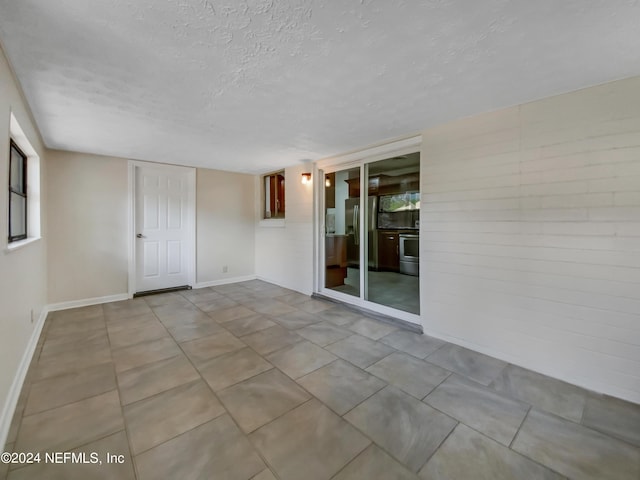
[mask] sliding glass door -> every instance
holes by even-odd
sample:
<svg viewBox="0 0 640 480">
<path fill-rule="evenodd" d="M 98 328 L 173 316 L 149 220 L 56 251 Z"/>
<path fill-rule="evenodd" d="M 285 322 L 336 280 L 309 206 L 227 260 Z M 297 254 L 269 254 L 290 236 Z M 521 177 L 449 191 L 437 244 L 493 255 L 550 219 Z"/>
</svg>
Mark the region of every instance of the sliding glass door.
<svg viewBox="0 0 640 480">
<path fill-rule="evenodd" d="M 368 172 L 367 181 L 369 198 L 373 200 L 375 214 L 368 217 L 370 222 L 371 239 L 368 243 L 370 257 L 373 261 L 367 270 L 365 298 L 371 302 L 415 314 L 420 314 L 419 297 L 419 261 L 420 163 L 419 152 L 368 163 L 367 168 Z"/>
<path fill-rule="evenodd" d="M 419 153 L 410 153 L 381 160 L 361 163 L 357 166 L 343 169 L 320 171 L 322 207 L 319 225 L 323 225 L 322 237 L 324 241 L 321 262 L 321 293 L 383 313 L 391 314 L 395 311 L 405 312 L 411 315 L 419 315 L 419 254 L 420 164 Z"/>
<path fill-rule="evenodd" d="M 324 248 L 324 287 L 351 296 L 360 297 L 360 275 L 359 270 L 361 246 L 360 234 L 361 222 L 360 216 L 362 211 L 360 199 L 360 167 L 329 173 L 324 176 Z"/>
</svg>

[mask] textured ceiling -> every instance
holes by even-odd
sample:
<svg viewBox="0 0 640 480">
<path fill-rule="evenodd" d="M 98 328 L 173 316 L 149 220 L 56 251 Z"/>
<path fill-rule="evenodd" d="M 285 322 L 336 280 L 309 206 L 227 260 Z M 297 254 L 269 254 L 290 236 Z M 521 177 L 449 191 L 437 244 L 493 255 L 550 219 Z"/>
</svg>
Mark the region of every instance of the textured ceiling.
<svg viewBox="0 0 640 480">
<path fill-rule="evenodd" d="M 47 145 L 52 148 L 246 172 L 259 172 L 316 159 L 417 132 L 446 121 L 640 73 L 640 2 L 628 0 L 261 0 L 0 0 L 0 39 L 20 81 Z"/>
</svg>

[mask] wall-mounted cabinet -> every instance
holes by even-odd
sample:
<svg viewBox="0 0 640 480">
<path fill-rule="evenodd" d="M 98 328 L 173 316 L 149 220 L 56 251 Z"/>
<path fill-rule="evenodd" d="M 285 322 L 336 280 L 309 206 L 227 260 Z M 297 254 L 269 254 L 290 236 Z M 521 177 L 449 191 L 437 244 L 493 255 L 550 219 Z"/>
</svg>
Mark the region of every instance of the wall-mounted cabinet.
<svg viewBox="0 0 640 480">
<path fill-rule="evenodd" d="M 395 176 L 382 175 L 370 176 L 368 180 L 368 190 L 369 196 L 387 195 L 403 193 L 409 191 L 419 191 L 420 187 L 420 176 L 419 172 Z M 352 198 L 360 196 L 360 178 L 354 178 L 346 180 L 349 186 L 349 197 Z"/>
</svg>

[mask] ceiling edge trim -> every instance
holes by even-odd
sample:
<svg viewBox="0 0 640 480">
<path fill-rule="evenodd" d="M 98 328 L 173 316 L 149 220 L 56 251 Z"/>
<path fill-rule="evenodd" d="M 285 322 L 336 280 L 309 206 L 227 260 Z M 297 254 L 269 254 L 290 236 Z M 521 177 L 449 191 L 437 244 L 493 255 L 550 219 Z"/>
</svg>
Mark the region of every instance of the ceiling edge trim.
<svg viewBox="0 0 640 480">
<path fill-rule="evenodd" d="M 338 166 L 346 166 L 359 163 L 363 160 L 376 161 L 374 160 L 383 159 L 388 155 L 398 153 L 405 150 L 419 147 L 422 142 L 422 135 L 416 135 L 414 136 L 372 147 L 345 154 L 318 160 L 316 164 L 318 168 L 323 170 Z"/>
</svg>

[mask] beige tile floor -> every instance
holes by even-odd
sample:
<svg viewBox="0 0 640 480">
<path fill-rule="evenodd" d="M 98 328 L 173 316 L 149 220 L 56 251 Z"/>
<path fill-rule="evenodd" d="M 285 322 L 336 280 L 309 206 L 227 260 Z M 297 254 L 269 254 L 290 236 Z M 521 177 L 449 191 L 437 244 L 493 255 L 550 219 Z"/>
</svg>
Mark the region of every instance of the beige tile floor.
<svg viewBox="0 0 640 480">
<path fill-rule="evenodd" d="M 0 478 L 19 479 L 279 479 L 284 480 L 313 479 L 473 479 L 582 478 L 640 479 L 640 406 L 596 394 L 445 342 L 397 328 L 338 306 L 259 281 L 160 295 L 49 314 L 23 389 L 5 450 L 15 452 L 41 452 L 43 461 L 35 465 L 2 465 Z M 44 463 L 44 452 L 95 453 L 102 464 Z M 122 455 L 123 463 L 106 463 L 107 455 Z"/>
</svg>

